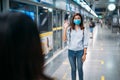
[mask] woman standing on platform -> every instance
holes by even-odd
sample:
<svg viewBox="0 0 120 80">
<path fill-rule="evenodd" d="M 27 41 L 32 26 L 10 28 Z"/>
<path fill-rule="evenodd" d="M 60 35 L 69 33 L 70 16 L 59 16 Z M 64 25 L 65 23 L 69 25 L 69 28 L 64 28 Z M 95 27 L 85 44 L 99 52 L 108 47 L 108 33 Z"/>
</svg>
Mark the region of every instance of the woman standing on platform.
<svg viewBox="0 0 120 80">
<path fill-rule="evenodd" d="M 82 16 L 78 13 L 76 13 L 72 18 L 72 20 L 70 26 L 66 23 L 65 25 L 64 23 L 64 29 L 65 27 L 64 31 L 63 36 L 64 41 L 67 41 L 68 45 L 68 56 L 71 67 L 71 72 L 72 80 L 76 80 L 76 65 L 78 69 L 79 79 L 79 80 L 83 80 L 83 63 L 86 59 L 87 48 L 88 44 L 88 37 L 87 32 L 84 26 L 83 25 L 83 21 Z"/>
</svg>

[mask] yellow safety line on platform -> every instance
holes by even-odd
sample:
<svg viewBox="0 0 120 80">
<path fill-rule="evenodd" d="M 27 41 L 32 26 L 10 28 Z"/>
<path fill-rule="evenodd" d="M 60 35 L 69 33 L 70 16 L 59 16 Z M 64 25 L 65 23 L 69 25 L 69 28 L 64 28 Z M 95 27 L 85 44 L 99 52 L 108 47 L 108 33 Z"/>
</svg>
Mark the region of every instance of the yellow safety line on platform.
<svg viewBox="0 0 120 80">
<path fill-rule="evenodd" d="M 105 77 L 103 76 L 101 76 L 101 80 L 105 80 Z"/>
<path fill-rule="evenodd" d="M 60 30 L 63 28 L 61 27 L 57 27 L 52 29 L 54 30 L 52 31 Z"/>
</svg>

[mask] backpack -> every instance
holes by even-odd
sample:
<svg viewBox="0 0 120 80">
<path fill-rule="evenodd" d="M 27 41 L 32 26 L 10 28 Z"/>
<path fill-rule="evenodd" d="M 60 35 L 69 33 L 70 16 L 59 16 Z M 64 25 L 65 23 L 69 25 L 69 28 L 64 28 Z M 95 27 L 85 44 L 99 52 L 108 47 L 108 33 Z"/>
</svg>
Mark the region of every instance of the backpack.
<svg viewBox="0 0 120 80">
<path fill-rule="evenodd" d="M 92 22 L 92 27 L 95 27 L 95 22 Z"/>
</svg>

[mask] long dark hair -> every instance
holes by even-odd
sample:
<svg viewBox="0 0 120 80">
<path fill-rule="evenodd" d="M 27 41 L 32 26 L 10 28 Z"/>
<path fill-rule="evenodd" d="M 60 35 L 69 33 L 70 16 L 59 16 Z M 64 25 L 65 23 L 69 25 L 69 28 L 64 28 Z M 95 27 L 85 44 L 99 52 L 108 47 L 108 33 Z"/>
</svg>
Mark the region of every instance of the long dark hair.
<svg viewBox="0 0 120 80">
<path fill-rule="evenodd" d="M 39 34 L 38 32 L 36 23 L 28 16 L 24 14 L 20 13 L 16 13 L 10 12 L 6 14 L 0 14 L 0 65 L 0 70 L 1 74 L 0 77 L 4 79 L 5 80 L 11 79 L 12 80 L 52 80 L 52 79 L 48 77 L 43 74 L 44 69 L 43 64 L 44 66 L 44 54 L 43 56 L 42 51 Z"/>
<path fill-rule="evenodd" d="M 75 29 L 75 23 L 73 21 L 75 17 L 76 16 L 80 16 L 81 20 L 80 26 L 79 24 L 81 30 L 85 29 L 84 28 L 83 21 L 83 19 L 80 13 L 75 13 L 72 18 L 70 25 L 71 25 L 71 29 Z"/>
</svg>

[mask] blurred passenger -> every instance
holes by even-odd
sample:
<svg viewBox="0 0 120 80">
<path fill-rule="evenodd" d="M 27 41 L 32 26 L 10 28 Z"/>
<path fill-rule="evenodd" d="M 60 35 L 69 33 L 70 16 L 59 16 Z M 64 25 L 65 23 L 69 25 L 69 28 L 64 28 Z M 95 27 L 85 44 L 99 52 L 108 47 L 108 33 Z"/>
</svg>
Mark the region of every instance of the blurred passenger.
<svg viewBox="0 0 120 80">
<path fill-rule="evenodd" d="M 93 31 L 95 26 L 95 23 L 91 17 L 89 27 L 90 28 L 90 32 L 92 35 L 90 38 L 93 38 Z"/>
<path fill-rule="evenodd" d="M 102 29 L 103 23 L 102 19 L 101 18 L 100 21 L 100 25 Z"/>
<path fill-rule="evenodd" d="M 87 32 L 84 26 L 83 25 L 83 19 L 81 15 L 82 14 L 76 13 L 72 18 L 70 26 L 66 24 L 64 24 L 64 29 L 65 27 L 64 31 L 63 36 L 64 41 L 67 41 L 68 43 L 68 56 L 71 67 L 71 74 L 72 80 L 76 80 L 76 71 L 77 69 L 75 68 L 78 68 L 79 80 L 83 80 L 83 63 L 86 59 L 86 56 L 88 44 L 88 37 Z"/>
<path fill-rule="evenodd" d="M 0 14 L 0 65 L 0 74 L 1 72 L 0 78 L 4 80 L 10 80 L 8 79 L 15 80 L 54 80 L 44 75 L 44 66 L 43 68 L 44 62 L 44 56 L 42 53 L 42 52 L 39 35 L 37 28 L 37 26 L 30 17 L 24 14 L 20 13 L 14 13 L 10 12 L 5 14 Z"/>
</svg>

